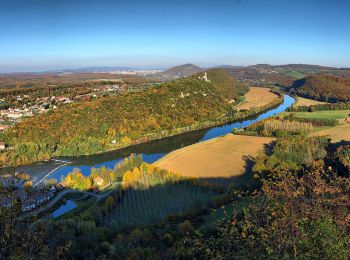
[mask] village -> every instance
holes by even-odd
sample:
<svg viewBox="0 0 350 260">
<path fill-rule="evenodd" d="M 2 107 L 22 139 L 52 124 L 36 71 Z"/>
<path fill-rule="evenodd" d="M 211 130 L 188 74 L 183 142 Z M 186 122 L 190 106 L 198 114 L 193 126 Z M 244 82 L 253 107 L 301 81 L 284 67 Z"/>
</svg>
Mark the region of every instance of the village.
<svg viewBox="0 0 350 260">
<path fill-rule="evenodd" d="M 35 115 L 45 113 L 51 110 L 56 109 L 62 104 L 66 104 L 74 102 L 73 100 L 67 97 L 58 97 L 54 96 L 50 97 L 40 97 L 36 98 L 34 102 L 30 100 L 30 95 L 16 95 L 16 100 L 20 105 L 3 109 L 0 109 L 0 134 L 7 129 L 23 120 L 23 119 L 31 117 Z M 8 148 L 6 143 L 0 141 L 0 151 Z M 8 101 L 4 98 L 0 98 L 0 106 Z"/>
<path fill-rule="evenodd" d="M 60 106 L 66 104 L 72 103 L 78 101 L 85 100 L 102 96 L 110 95 L 114 93 L 118 93 L 122 90 L 127 90 L 131 87 L 127 84 L 122 83 L 118 84 L 101 84 L 93 89 L 88 93 L 76 95 L 72 97 L 64 96 L 52 96 L 34 97 L 27 94 L 0 98 L 0 133 L 6 129 L 14 125 L 24 119 L 36 115 L 45 113 L 51 110 L 55 110 Z"/>
<path fill-rule="evenodd" d="M 4 189 L 8 191 L 5 196 L 0 197 L 0 206 L 7 208 L 13 207 L 16 202 L 21 202 L 22 213 L 36 208 L 40 206 L 44 203 L 52 199 L 55 195 L 58 190 L 55 185 L 37 188 L 32 187 L 32 182 L 29 175 L 21 173 L 15 173 L 14 175 L 6 174 L 0 175 L 0 183 L 1 189 Z"/>
<path fill-rule="evenodd" d="M 73 103 L 73 100 L 67 97 L 63 97 L 59 96 L 59 97 L 54 96 L 50 97 L 39 97 L 34 100 L 36 101 L 31 101 L 29 95 L 19 95 L 15 97 L 19 105 L 0 110 L 0 131 L 2 131 L 26 118 L 39 114 L 45 113 L 51 109 L 56 109 L 61 104 Z M 5 97 L 0 100 L 0 105 L 6 102 Z"/>
</svg>

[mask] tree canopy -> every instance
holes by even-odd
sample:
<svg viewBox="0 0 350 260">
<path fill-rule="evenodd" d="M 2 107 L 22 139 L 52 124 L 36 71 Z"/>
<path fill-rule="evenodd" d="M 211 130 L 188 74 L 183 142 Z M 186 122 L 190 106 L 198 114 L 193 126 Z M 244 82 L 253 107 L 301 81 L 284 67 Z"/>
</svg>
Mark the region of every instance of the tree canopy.
<svg viewBox="0 0 350 260">
<path fill-rule="evenodd" d="M 129 145 L 136 141 L 146 140 L 151 136 L 159 137 L 176 133 L 176 129 L 202 123 L 210 120 L 214 120 L 232 110 L 232 99 L 244 94 L 249 89 L 233 79 L 224 71 L 216 69 L 208 72 L 209 82 L 202 79 L 198 75 L 165 83 L 141 92 L 128 93 L 65 105 L 54 111 L 28 119 L 5 131 L 2 139 L 12 148 L 4 159 L 21 163 L 27 163 L 34 161 L 46 159 L 52 156 L 64 156 L 96 153 Z"/>
</svg>

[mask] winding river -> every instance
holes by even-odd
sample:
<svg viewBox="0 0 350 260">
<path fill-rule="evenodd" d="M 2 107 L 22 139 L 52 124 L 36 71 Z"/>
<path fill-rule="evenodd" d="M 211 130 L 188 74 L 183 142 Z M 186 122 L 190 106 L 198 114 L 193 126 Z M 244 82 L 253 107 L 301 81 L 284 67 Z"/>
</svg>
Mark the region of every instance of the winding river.
<svg viewBox="0 0 350 260">
<path fill-rule="evenodd" d="M 70 172 L 75 168 L 78 168 L 85 175 L 89 175 L 92 168 L 99 168 L 103 166 L 109 168 L 113 168 L 115 164 L 122 160 L 126 157 L 133 153 L 142 154 L 144 162 L 152 163 L 156 161 L 172 151 L 183 147 L 214 138 L 230 133 L 235 127 L 237 129 L 246 127 L 256 122 L 283 112 L 295 102 L 294 98 L 288 95 L 284 95 L 284 100 L 282 104 L 259 115 L 245 120 L 232 122 L 219 126 L 187 133 L 142 144 L 137 145 L 122 149 L 95 155 L 59 158 L 61 161 L 54 160 L 36 163 L 24 166 L 19 169 L 31 175 L 34 184 L 39 184 L 42 180 L 54 178 L 60 181 Z M 68 161 L 71 163 L 65 164 L 62 161 Z"/>
</svg>

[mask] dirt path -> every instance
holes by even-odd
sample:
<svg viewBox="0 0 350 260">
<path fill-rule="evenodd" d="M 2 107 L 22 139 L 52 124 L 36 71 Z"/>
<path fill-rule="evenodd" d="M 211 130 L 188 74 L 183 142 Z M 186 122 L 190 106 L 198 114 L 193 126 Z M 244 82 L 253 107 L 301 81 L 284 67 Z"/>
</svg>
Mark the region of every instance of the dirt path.
<svg viewBox="0 0 350 260">
<path fill-rule="evenodd" d="M 173 152 L 164 157 L 155 163 L 156 166 L 190 177 L 213 178 L 239 176 L 244 174 L 245 172 L 246 161 L 243 159 L 247 156 L 255 156 L 259 150 L 263 150 L 265 146 L 272 142 L 275 139 L 266 137 L 242 136 L 238 135 L 228 134 L 228 135 L 203 142 L 180 149 Z"/>
</svg>

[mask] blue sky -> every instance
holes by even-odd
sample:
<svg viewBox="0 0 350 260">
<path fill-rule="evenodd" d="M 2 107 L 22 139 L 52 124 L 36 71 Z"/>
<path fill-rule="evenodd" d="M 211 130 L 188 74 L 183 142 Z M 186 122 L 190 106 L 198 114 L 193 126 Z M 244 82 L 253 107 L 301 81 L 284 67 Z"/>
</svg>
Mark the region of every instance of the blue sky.
<svg viewBox="0 0 350 260">
<path fill-rule="evenodd" d="M 198 1 L 168 0 L 130 0 L 126 1 L 110 0 L 0 0 L 0 72 L 21 71 L 37 71 L 49 69 L 82 67 L 89 66 L 128 66 L 144 68 L 162 68 L 189 62 L 204 66 L 224 64 L 239 65 L 247 65 L 259 63 L 281 64 L 292 63 L 305 63 L 327 65 L 341 67 L 350 67 L 350 1 L 340 0 L 206 0 Z"/>
</svg>

